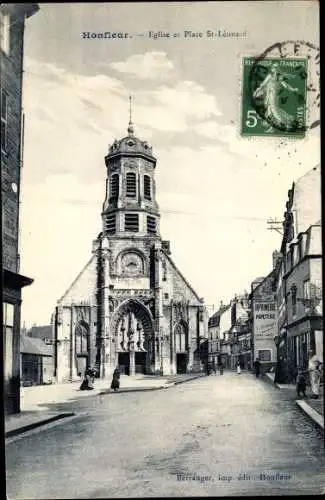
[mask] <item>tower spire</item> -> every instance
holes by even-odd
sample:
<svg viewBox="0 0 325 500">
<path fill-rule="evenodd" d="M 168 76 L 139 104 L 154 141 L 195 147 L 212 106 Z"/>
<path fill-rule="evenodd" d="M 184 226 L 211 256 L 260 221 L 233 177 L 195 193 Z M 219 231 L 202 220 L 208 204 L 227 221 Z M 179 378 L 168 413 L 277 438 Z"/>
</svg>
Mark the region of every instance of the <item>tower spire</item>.
<svg viewBox="0 0 325 500">
<path fill-rule="evenodd" d="M 130 94 L 129 99 L 129 125 L 127 130 L 129 135 L 133 135 L 134 133 L 134 129 L 132 121 L 132 98 Z"/>
</svg>

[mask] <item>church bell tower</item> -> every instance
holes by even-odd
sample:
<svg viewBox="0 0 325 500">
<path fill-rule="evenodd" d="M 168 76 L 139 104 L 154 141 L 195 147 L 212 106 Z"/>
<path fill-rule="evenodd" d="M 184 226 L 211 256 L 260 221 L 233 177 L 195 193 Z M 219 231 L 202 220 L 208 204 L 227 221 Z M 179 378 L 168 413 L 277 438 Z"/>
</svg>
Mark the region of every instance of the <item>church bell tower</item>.
<svg viewBox="0 0 325 500">
<path fill-rule="evenodd" d="M 154 175 L 156 160 L 148 143 L 137 138 L 134 133 L 131 110 L 131 97 L 130 100 L 130 117 L 127 131 L 128 135 L 120 140 L 115 140 L 109 148 L 109 152 L 105 159 L 107 170 L 106 193 L 102 214 L 103 234 L 109 238 L 124 236 L 138 238 L 149 237 L 160 238 L 159 227 L 160 214 L 158 205 L 156 201 L 156 188 Z"/>
</svg>

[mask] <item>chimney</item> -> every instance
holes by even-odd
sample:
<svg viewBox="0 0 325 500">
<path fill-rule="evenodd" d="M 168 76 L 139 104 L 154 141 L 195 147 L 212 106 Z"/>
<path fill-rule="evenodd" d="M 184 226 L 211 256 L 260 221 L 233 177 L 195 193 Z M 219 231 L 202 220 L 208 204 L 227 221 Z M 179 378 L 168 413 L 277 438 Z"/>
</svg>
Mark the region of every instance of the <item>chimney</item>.
<svg viewBox="0 0 325 500">
<path fill-rule="evenodd" d="M 274 270 L 276 266 L 278 261 L 281 256 L 281 253 L 279 251 L 275 250 L 274 252 L 273 250 L 272 256 L 273 268 Z"/>
</svg>

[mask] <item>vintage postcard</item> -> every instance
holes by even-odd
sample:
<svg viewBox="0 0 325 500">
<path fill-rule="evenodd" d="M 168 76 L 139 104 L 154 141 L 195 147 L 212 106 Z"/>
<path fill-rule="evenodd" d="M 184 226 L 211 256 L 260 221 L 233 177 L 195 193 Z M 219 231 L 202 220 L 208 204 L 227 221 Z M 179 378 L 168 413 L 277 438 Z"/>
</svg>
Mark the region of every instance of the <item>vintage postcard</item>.
<svg viewBox="0 0 325 500">
<path fill-rule="evenodd" d="M 5 3 L 0 5 L 1 61 L 1 152 L 3 279 L 3 381 L 5 433 L 6 499 L 199 497 L 316 495 L 325 492 L 321 181 L 320 162 L 320 80 L 319 5 L 316 1 L 258 1 L 45 3 Z"/>
</svg>

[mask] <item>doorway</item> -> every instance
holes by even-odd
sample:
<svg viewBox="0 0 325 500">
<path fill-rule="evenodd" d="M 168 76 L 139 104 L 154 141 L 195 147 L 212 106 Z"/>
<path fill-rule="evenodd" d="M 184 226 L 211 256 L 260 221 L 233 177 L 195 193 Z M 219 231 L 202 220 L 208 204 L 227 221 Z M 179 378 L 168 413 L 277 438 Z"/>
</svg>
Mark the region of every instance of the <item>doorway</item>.
<svg viewBox="0 0 325 500">
<path fill-rule="evenodd" d="M 129 375 L 130 373 L 130 360 L 129 353 L 126 352 L 126 353 L 123 352 L 118 354 L 118 361 L 119 369 L 121 374 Z"/>
<path fill-rule="evenodd" d="M 81 355 L 77 355 L 77 372 L 78 376 L 83 376 L 87 367 L 88 361 L 88 356 Z"/>
<path fill-rule="evenodd" d="M 185 353 L 177 353 L 176 364 L 176 368 L 177 374 L 181 374 L 186 373 L 187 363 L 187 354 Z"/>
<path fill-rule="evenodd" d="M 144 352 L 135 352 L 135 373 L 146 374 L 146 353 Z"/>
</svg>

